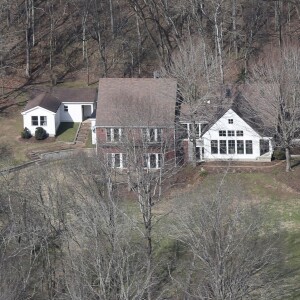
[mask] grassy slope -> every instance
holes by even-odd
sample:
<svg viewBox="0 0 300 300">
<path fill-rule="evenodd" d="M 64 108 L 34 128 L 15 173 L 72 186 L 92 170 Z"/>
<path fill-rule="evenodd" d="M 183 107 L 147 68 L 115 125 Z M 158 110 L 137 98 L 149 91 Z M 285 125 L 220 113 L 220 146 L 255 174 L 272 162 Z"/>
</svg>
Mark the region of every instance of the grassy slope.
<svg viewBox="0 0 300 300">
<path fill-rule="evenodd" d="M 286 260 L 284 266 L 281 265 L 282 279 L 286 288 L 286 299 L 300 299 L 300 290 L 299 286 L 300 278 L 300 193 L 288 186 L 288 183 L 282 179 L 285 178 L 284 166 L 283 164 L 266 173 L 264 171 L 251 173 L 231 173 L 227 174 L 225 180 L 226 189 L 230 191 L 235 191 L 235 195 L 239 197 L 260 205 L 270 213 L 270 222 L 278 224 L 282 230 L 281 237 L 284 249 Z M 204 177 L 201 176 L 200 167 L 189 171 L 190 177 L 181 188 L 171 192 L 171 196 L 160 203 L 155 209 L 157 215 L 161 216 L 170 212 L 176 212 L 181 205 L 185 205 L 186 200 L 197 201 L 197 195 L 202 194 L 212 197 L 216 187 L 222 178 L 223 174 L 210 173 Z M 165 240 L 158 242 L 159 252 L 165 251 L 173 245 Z M 297 182 L 300 178 L 300 166 L 297 166 L 290 176 Z M 160 222 L 160 228 L 156 228 L 159 237 L 163 231 L 164 224 L 167 228 L 168 219 Z M 176 216 L 176 214 L 171 214 L 166 217 L 168 218 Z M 187 174 L 184 172 L 185 180 Z"/>
</svg>

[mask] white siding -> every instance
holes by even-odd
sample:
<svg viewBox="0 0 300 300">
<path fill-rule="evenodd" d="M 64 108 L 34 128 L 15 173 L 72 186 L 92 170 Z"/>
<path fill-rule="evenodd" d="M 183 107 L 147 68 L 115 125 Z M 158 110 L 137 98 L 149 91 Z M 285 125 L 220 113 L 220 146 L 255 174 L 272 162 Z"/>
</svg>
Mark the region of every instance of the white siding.
<svg viewBox="0 0 300 300">
<path fill-rule="evenodd" d="M 30 131 L 33 136 L 37 127 L 43 127 L 49 135 L 50 136 L 55 136 L 56 132 L 56 126 L 55 113 L 40 107 L 37 107 L 24 113 L 22 113 L 23 117 L 23 124 L 24 128 L 27 127 Z M 40 117 L 43 116 L 47 117 L 47 125 L 41 126 L 40 123 Z M 38 125 L 33 127 L 32 123 L 32 116 L 37 116 L 38 118 Z"/>
<path fill-rule="evenodd" d="M 91 114 L 93 111 L 93 103 L 79 103 L 63 102 L 60 107 L 60 121 L 63 122 L 82 122 L 83 120 L 83 110 L 82 106 L 91 106 Z M 65 111 L 64 108 L 66 106 L 68 107 L 68 111 Z"/>
<path fill-rule="evenodd" d="M 91 123 L 92 139 L 92 144 L 96 144 L 96 130 L 95 126 L 96 122 L 96 119 L 91 119 Z"/>
<path fill-rule="evenodd" d="M 230 159 L 237 160 L 256 160 L 260 155 L 260 142 L 261 136 L 257 133 L 242 119 L 232 110 L 230 108 L 225 114 L 225 115 L 218 120 L 203 136 L 204 148 L 204 160 L 226 160 Z M 220 154 L 220 140 L 226 140 L 227 146 L 227 154 Z M 237 154 L 237 140 L 242 140 L 244 143 L 244 154 Z M 235 141 L 235 154 L 228 154 L 228 141 L 233 140 Z M 211 140 L 218 140 L 218 153 L 212 154 L 211 151 Z M 252 141 L 253 154 L 246 154 L 246 148 L 245 141 Z M 221 130 L 226 131 L 226 136 L 219 136 L 219 131 Z M 234 131 L 235 136 L 228 136 L 228 131 Z M 237 136 L 236 131 L 243 131 L 243 136 Z M 232 124 L 229 124 L 229 119 L 232 119 Z"/>
</svg>

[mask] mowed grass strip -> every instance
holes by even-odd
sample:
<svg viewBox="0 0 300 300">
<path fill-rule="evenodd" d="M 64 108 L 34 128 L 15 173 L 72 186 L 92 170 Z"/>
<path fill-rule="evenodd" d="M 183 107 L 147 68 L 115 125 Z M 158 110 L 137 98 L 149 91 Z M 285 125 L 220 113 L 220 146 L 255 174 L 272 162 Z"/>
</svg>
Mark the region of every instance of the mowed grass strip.
<svg viewBox="0 0 300 300">
<path fill-rule="evenodd" d="M 69 122 L 62 122 L 59 127 L 57 131 L 57 139 L 58 141 L 67 142 L 73 142 L 75 138 L 76 133 L 78 129 L 79 123 Z"/>
</svg>

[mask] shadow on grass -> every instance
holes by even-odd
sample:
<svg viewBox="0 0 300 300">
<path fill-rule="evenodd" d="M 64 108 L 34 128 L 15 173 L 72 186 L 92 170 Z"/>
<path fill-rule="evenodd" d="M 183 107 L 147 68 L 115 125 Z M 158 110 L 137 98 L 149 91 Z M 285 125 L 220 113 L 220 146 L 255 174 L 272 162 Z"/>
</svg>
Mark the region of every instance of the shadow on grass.
<svg viewBox="0 0 300 300">
<path fill-rule="evenodd" d="M 79 125 L 79 123 L 67 122 L 62 122 L 58 128 L 56 136 L 58 140 L 66 142 L 73 142 L 74 139 Z"/>
</svg>

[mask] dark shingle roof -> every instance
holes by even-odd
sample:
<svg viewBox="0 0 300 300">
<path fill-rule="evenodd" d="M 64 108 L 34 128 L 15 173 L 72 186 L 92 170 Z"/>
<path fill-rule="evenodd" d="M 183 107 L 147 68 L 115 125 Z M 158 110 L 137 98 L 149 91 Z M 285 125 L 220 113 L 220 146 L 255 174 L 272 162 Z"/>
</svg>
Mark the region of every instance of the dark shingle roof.
<svg viewBox="0 0 300 300">
<path fill-rule="evenodd" d="M 97 89 L 93 88 L 56 88 L 56 87 L 52 89 L 51 94 L 52 94 L 62 102 L 92 102 L 96 101 L 97 95 Z"/>
<path fill-rule="evenodd" d="M 135 126 L 139 127 L 146 126 L 162 126 L 160 127 L 174 126 L 175 110 L 177 88 L 177 84 L 174 79 L 136 78 L 104 78 L 99 80 L 96 126 Z"/>
<path fill-rule="evenodd" d="M 45 92 L 38 95 L 31 100 L 28 101 L 23 111 L 27 111 L 33 108 L 38 106 L 46 109 L 50 111 L 55 112 L 57 111 L 61 103 L 57 98 L 53 96 L 48 93 Z"/>
<path fill-rule="evenodd" d="M 92 102 L 96 101 L 97 95 L 97 89 L 93 88 L 58 88 L 44 88 L 44 91 L 41 93 L 34 92 L 35 96 L 30 100 L 28 102 L 24 109 L 26 111 L 38 106 L 39 106 L 53 112 L 56 112 L 62 102 Z"/>
</svg>

